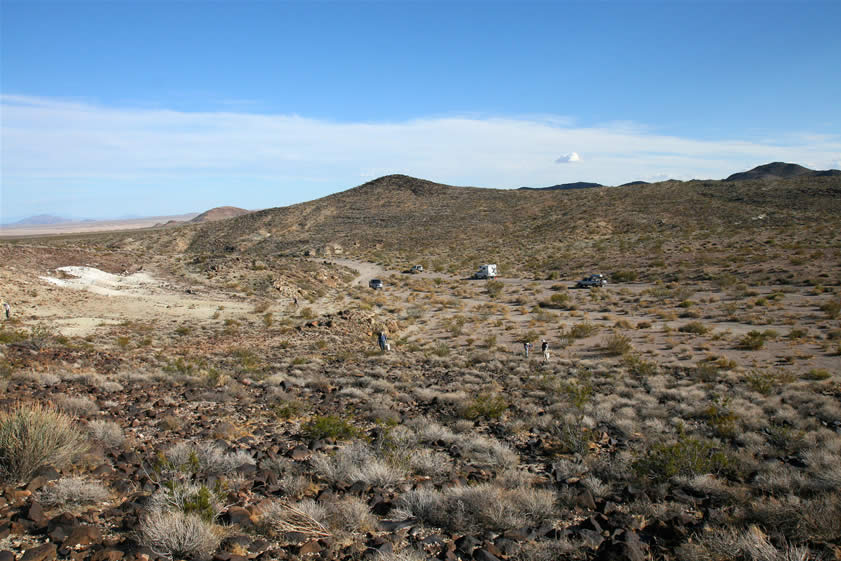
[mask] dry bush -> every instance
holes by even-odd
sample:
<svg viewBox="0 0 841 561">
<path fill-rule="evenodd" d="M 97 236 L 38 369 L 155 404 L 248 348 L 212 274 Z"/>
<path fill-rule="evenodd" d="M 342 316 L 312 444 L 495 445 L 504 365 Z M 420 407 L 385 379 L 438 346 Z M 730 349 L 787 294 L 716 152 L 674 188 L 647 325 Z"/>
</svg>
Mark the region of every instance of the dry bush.
<svg viewBox="0 0 841 561">
<path fill-rule="evenodd" d="M 555 511 L 555 497 L 554 492 L 542 489 L 520 488 L 511 490 L 503 489 L 492 484 L 485 483 L 467 487 L 455 487 L 442 490 L 416 489 L 403 494 L 398 500 L 396 506 L 400 514 L 413 516 L 427 524 L 455 531 L 504 530 L 521 527 L 527 524 L 538 524 L 554 515 Z"/>
<path fill-rule="evenodd" d="M 142 520 L 139 531 L 140 541 L 158 555 L 172 559 L 179 558 L 203 561 L 210 559 L 219 546 L 224 533 L 220 527 L 213 523 L 205 520 L 195 514 L 186 514 L 180 511 L 159 511 L 150 513 Z"/>
<path fill-rule="evenodd" d="M 687 544 L 678 549 L 679 556 L 688 560 L 708 560 L 712 561 L 737 559 L 747 561 L 806 561 L 812 558 L 808 548 L 791 545 L 783 542 L 780 549 L 775 546 L 764 532 L 758 526 L 751 526 L 747 529 L 742 531 L 731 529 L 718 529 L 700 536 L 697 544 Z"/>
<path fill-rule="evenodd" d="M 68 416 L 53 409 L 36 404 L 18 404 L 10 411 L 0 413 L 0 477 L 14 483 L 26 482 L 39 468 L 49 465 L 59 468 L 69 463 L 74 456 L 84 452 L 87 446 L 85 438 Z"/>
<path fill-rule="evenodd" d="M 310 499 L 306 499 L 295 504 L 291 504 L 284 501 L 274 501 L 262 507 L 259 521 L 261 526 L 272 535 L 280 536 L 292 532 L 303 534 L 309 537 L 328 537 L 332 535 L 326 525 L 327 511 L 323 506 Z"/>
<path fill-rule="evenodd" d="M 104 446 L 114 448 L 122 445 L 125 440 L 125 436 L 123 430 L 120 425 L 113 421 L 103 420 L 93 420 L 88 425 L 88 429 L 93 439 L 101 442 Z"/>
<path fill-rule="evenodd" d="M 98 411 L 98 407 L 93 400 L 86 396 L 73 397 L 64 395 L 60 395 L 56 397 L 56 403 L 59 409 L 69 414 L 77 415 L 92 415 Z"/>
<path fill-rule="evenodd" d="M 382 486 L 388 486 L 393 485 L 403 480 L 405 474 L 401 469 L 378 457 L 373 449 L 362 443 L 355 442 L 341 449 L 331 456 L 324 454 L 313 457 L 312 464 L 315 470 L 327 480 L 336 483 L 340 482 L 351 483 L 360 481 L 369 485 Z"/>
<path fill-rule="evenodd" d="M 242 465 L 255 465 L 256 461 L 246 450 L 237 450 L 233 452 L 228 452 L 213 442 L 206 441 L 197 443 L 182 442 L 174 445 L 165 451 L 164 455 L 172 468 L 181 469 L 202 473 L 206 475 L 217 474 L 230 474 Z"/>
<path fill-rule="evenodd" d="M 53 507 L 65 507 L 71 505 L 81 505 L 104 502 L 108 499 L 110 494 L 107 488 L 98 481 L 90 481 L 80 477 L 70 477 L 60 479 L 40 492 L 40 500 L 43 504 Z"/>
<path fill-rule="evenodd" d="M 519 463 L 519 458 L 518 454 L 505 444 L 491 437 L 475 436 L 466 441 L 462 446 L 466 457 L 478 464 L 501 469 L 512 468 Z"/>
<path fill-rule="evenodd" d="M 378 520 L 371 512 L 365 501 L 357 497 L 347 496 L 334 502 L 329 502 L 325 504 L 327 524 L 335 532 L 357 533 L 372 532 L 378 528 Z"/>
<path fill-rule="evenodd" d="M 449 473 L 452 468 L 452 461 L 448 455 L 437 451 L 427 449 L 413 450 L 408 457 L 408 463 L 413 473 L 430 476 L 440 476 Z"/>
<path fill-rule="evenodd" d="M 620 333 L 614 333 L 603 339 L 602 347 L 607 354 L 614 356 L 623 355 L 633 350 L 633 347 L 630 338 Z"/>
</svg>

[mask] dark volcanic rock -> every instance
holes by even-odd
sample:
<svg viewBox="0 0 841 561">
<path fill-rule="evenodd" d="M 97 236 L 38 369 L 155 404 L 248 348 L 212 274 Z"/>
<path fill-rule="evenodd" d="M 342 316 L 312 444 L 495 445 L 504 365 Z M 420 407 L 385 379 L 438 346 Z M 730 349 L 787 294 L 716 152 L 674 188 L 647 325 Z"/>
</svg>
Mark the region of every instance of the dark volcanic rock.
<svg viewBox="0 0 841 561">
<path fill-rule="evenodd" d="M 20 559 L 20 561 L 52 561 L 56 559 L 57 549 L 55 544 L 49 543 L 29 549 L 24 553 Z"/>
</svg>

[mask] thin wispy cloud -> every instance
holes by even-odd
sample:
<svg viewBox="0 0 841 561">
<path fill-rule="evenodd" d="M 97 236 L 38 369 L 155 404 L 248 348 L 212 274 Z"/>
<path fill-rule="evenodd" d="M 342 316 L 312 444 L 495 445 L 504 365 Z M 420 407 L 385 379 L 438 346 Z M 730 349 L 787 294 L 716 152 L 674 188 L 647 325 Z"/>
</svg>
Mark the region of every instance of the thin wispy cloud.
<svg viewBox="0 0 841 561">
<path fill-rule="evenodd" d="M 503 188 L 523 185 L 540 186 L 583 180 L 612 184 L 659 177 L 688 178 L 719 178 L 769 161 L 814 162 L 817 167 L 829 167 L 841 160 L 841 136 L 798 135 L 775 143 L 740 140 L 709 141 L 662 135 L 624 123 L 592 127 L 572 126 L 567 119 L 445 116 L 384 123 L 343 123 L 297 116 L 232 112 L 188 112 L 158 109 L 106 107 L 87 102 L 4 95 L 2 139 L 4 214 L 27 214 L 29 201 L 67 198 L 70 190 L 78 200 L 111 208 L 132 198 L 143 203 L 158 195 L 173 203 L 193 205 L 176 211 L 200 210 L 211 204 L 233 204 L 250 208 L 284 205 L 324 195 L 387 173 L 403 173 L 445 183 Z M 572 166 L 559 166 L 554 163 L 576 163 Z M 142 212 L 166 212 L 151 208 Z"/>
</svg>

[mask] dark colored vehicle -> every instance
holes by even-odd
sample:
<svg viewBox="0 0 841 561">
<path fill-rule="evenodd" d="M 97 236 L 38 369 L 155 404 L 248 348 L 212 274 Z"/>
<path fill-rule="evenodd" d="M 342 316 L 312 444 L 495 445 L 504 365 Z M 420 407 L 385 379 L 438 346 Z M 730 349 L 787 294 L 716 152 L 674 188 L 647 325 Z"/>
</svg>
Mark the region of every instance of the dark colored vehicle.
<svg viewBox="0 0 841 561">
<path fill-rule="evenodd" d="M 588 288 L 601 287 L 605 286 L 609 283 L 602 274 L 593 274 L 587 277 L 586 277 L 581 280 L 576 284 L 576 288 Z"/>
<path fill-rule="evenodd" d="M 373 279 L 369 281 L 369 287 L 373 289 L 381 289 L 383 288 L 383 284 L 382 280 L 378 279 Z"/>
</svg>

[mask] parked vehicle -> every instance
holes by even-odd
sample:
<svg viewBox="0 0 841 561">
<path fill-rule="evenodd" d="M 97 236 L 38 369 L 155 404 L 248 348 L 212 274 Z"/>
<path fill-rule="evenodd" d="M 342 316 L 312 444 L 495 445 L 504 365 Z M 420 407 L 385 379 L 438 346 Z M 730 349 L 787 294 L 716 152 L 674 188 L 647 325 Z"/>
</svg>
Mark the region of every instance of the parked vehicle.
<svg viewBox="0 0 841 561">
<path fill-rule="evenodd" d="M 415 265 L 410 268 L 409 272 L 413 274 L 422 273 L 424 270 L 423 266 L 418 264 L 419 265 Z"/>
<path fill-rule="evenodd" d="M 383 289 L 383 281 L 379 279 L 373 279 L 369 281 L 369 287 L 373 289 Z"/>
<path fill-rule="evenodd" d="M 608 283 L 607 279 L 605 278 L 603 274 L 591 274 L 577 282 L 575 286 L 577 288 L 585 288 L 602 287 L 607 285 Z"/>
<path fill-rule="evenodd" d="M 497 275 L 497 264 L 485 264 L 480 266 L 479 270 L 473 275 L 473 279 L 494 279 Z"/>
</svg>

